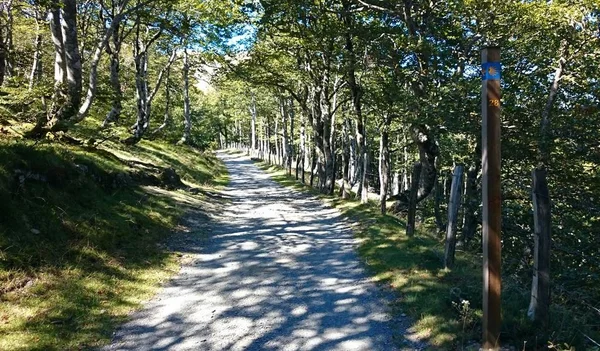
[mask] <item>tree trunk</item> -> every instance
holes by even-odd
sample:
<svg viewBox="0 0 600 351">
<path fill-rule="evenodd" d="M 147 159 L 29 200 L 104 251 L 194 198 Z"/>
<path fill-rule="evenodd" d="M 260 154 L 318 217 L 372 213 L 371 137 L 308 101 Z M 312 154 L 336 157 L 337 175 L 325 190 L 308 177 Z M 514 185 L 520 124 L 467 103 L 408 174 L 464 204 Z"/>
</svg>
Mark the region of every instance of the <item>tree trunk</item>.
<svg viewBox="0 0 600 351">
<path fill-rule="evenodd" d="M 280 97 L 281 111 L 282 112 L 281 117 L 282 117 L 281 124 L 281 139 L 282 167 L 287 170 L 289 176 L 291 173 L 291 159 L 290 142 L 290 138 L 288 132 L 288 124 L 290 117 L 289 107 L 287 105 L 287 99 Z"/>
<path fill-rule="evenodd" d="M 349 199 L 351 195 L 350 190 L 350 186 L 348 177 L 349 161 L 348 153 L 345 151 L 343 151 L 341 156 L 342 160 L 342 165 L 341 169 L 342 175 L 342 182 L 340 192 L 340 196 L 344 199 Z"/>
<path fill-rule="evenodd" d="M 52 1 L 53 6 L 50 11 L 50 19 L 49 21 L 51 34 L 55 53 L 54 77 L 55 87 L 56 88 L 63 84 L 65 80 L 66 71 L 65 54 L 65 50 L 61 28 L 61 23 L 60 6 L 57 0 Z"/>
<path fill-rule="evenodd" d="M 560 80 L 562 79 L 564 68 L 567 62 L 565 55 L 568 49 L 568 43 L 564 40 L 561 44 L 560 52 L 553 80 L 545 106 L 542 112 L 542 117 L 540 125 L 540 131 L 538 151 L 539 165 L 540 168 L 547 168 L 549 163 L 552 140 L 550 126 L 551 128 L 551 121 L 550 117 L 553 105 L 554 105 L 558 92 Z"/>
<path fill-rule="evenodd" d="M 241 121 L 237 120 L 239 121 L 236 121 L 236 133 L 237 137 L 236 148 L 239 149 L 241 148 L 242 142 L 241 143 L 242 138 L 241 125 Z"/>
<path fill-rule="evenodd" d="M 368 151 L 366 143 L 366 141 L 363 146 L 363 157 L 362 178 L 361 185 L 362 183 L 361 200 L 361 204 L 365 204 L 368 203 L 368 191 L 369 187 L 368 178 L 368 166 L 369 162 Z"/>
<path fill-rule="evenodd" d="M 65 128 L 63 122 L 65 115 L 65 103 L 67 100 L 64 88 L 64 84 L 66 76 L 65 47 L 61 27 L 61 6 L 57 0 L 52 0 L 49 4 L 49 18 L 50 30 L 54 47 L 55 54 L 54 75 L 54 89 L 51 108 L 46 116 L 40 114 L 33 129 L 25 133 L 29 137 L 38 138 L 44 135 L 44 131 L 53 131 Z"/>
<path fill-rule="evenodd" d="M 310 132 L 306 132 L 306 128 L 305 130 L 306 140 L 305 146 L 303 166 L 302 173 L 303 179 L 303 183 L 306 184 L 305 173 L 305 169 L 306 167 L 311 167 L 311 158 L 312 154 L 311 143 L 311 136 Z"/>
<path fill-rule="evenodd" d="M 331 125 L 331 107 L 328 95 L 329 74 L 327 70 L 320 78 L 321 80 L 317 83 L 312 91 L 312 107 L 311 112 L 308 116 L 313 128 L 313 148 L 316 152 L 316 162 L 318 178 L 318 188 L 321 193 L 329 193 L 333 176 L 332 166 L 333 166 L 330 141 Z"/>
<path fill-rule="evenodd" d="M 184 129 L 182 137 L 178 143 L 181 144 L 185 144 L 189 141 L 191 134 L 192 123 L 191 116 L 191 112 L 189 90 L 189 60 L 187 48 L 184 48 L 183 53 L 183 74 L 184 88 L 183 92 L 184 98 Z"/>
<path fill-rule="evenodd" d="M 148 91 L 147 84 L 147 49 L 141 35 L 140 30 L 141 24 L 138 16 L 136 27 L 136 35 L 134 49 L 134 60 L 136 72 L 135 75 L 136 95 L 137 117 L 132 137 L 126 143 L 134 144 L 141 140 L 145 130 L 145 126 L 147 123 L 147 117 L 149 116 L 147 103 L 148 99 L 147 95 Z"/>
<path fill-rule="evenodd" d="M 62 15 L 61 28 L 64 45 L 66 68 L 66 74 L 68 93 L 68 100 L 64 112 L 67 119 L 75 117 L 81 103 L 82 93 L 82 68 L 81 57 L 79 51 L 77 28 L 77 5 L 76 0 L 62 0 L 61 15 Z"/>
<path fill-rule="evenodd" d="M 316 165 L 317 169 L 318 181 L 319 181 L 318 186 L 319 191 L 323 192 L 324 191 L 327 178 L 326 177 L 326 160 L 325 149 L 327 148 L 324 144 L 324 140 L 322 127 L 314 134 L 314 141 L 313 150 L 316 150 L 315 157 Z"/>
<path fill-rule="evenodd" d="M 136 75 L 135 79 L 136 87 L 137 114 L 137 118 L 133 134 L 132 142 L 137 143 L 142 137 L 145 130 L 144 125 L 147 124 L 146 119 L 149 114 L 147 112 L 147 97 L 146 95 L 147 91 L 146 84 L 147 84 L 145 71 L 146 63 L 145 54 L 138 54 L 134 59 L 136 70 Z"/>
<path fill-rule="evenodd" d="M 163 129 L 167 127 L 170 121 L 170 108 L 171 104 L 170 83 L 170 67 L 166 70 L 165 85 L 165 110 L 162 124 L 151 133 L 154 135 L 160 133 Z M 227 128 L 225 128 L 224 138 L 226 146 L 228 143 Z"/>
<path fill-rule="evenodd" d="M 528 313 L 529 318 L 543 325 L 547 325 L 549 317 L 550 295 L 550 259 L 551 237 L 551 205 L 546 177 L 546 171 L 543 169 L 535 169 L 532 174 L 533 180 L 533 193 L 534 225 L 535 229 L 534 236 L 535 247 L 534 252 L 534 265 L 531 298 Z"/>
<path fill-rule="evenodd" d="M 350 119 L 345 117 L 342 131 L 342 184 L 340 192 L 343 199 L 349 199 L 351 195 L 351 186 L 349 181 L 350 169 L 350 156 L 351 142 L 350 138 L 351 132 L 351 123 Z"/>
<path fill-rule="evenodd" d="M 357 119 L 356 126 L 356 131 L 357 151 L 358 155 L 357 160 L 357 179 L 359 183 L 357 192 L 356 196 L 361 199 L 361 203 L 366 203 L 365 198 L 365 194 L 368 198 L 368 189 L 367 178 L 368 160 L 365 136 L 365 127 L 362 118 Z"/>
<path fill-rule="evenodd" d="M 409 163 L 408 156 L 409 158 L 407 146 L 407 139 L 406 134 L 407 133 L 403 134 L 403 141 L 404 147 L 403 145 L 404 166 L 403 176 L 402 185 L 403 183 L 402 190 L 405 191 L 405 192 L 409 190 Z"/>
<path fill-rule="evenodd" d="M 294 157 L 294 152 L 295 152 L 293 143 L 294 139 L 294 121 L 295 113 L 293 104 L 293 100 L 290 99 L 289 102 L 288 115 L 290 123 L 290 131 L 289 136 L 286 136 L 287 144 L 286 143 L 287 151 L 287 161 L 288 175 L 291 176 L 292 168 L 292 161 Z M 287 126 L 283 129 L 287 131 Z"/>
<path fill-rule="evenodd" d="M 311 148 L 311 160 L 310 179 L 310 183 L 309 183 L 311 188 L 314 187 L 314 181 L 315 169 L 317 165 L 317 161 L 316 148 L 314 145 Z"/>
<path fill-rule="evenodd" d="M 113 46 L 107 45 L 107 50 L 110 56 L 110 80 L 112 91 L 112 107 L 102 124 L 102 127 L 106 127 L 109 123 L 118 121 L 119 120 L 122 108 L 122 103 L 123 95 L 121 90 L 120 75 L 120 52 L 121 48 L 120 31 L 120 24 L 115 24 L 115 28 L 112 35 Z"/>
<path fill-rule="evenodd" d="M 446 227 L 442 216 L 441 205 L 442 200 L 443 196 L 443 189 L 441 185 L 439 178 L 436 182 L 434 190 L 434 213 L 436 225 L 439 233 L 443 232 Z"/>
<path fill-rule="evenodd" d="M 104 36 L 97 45 L 91 60 L 90 65 L 87 91 L 85 99 L 79 108 L 76 117 L 72 122 L 75 123 L 82 121 L 87 115 L 95 99 L 96 95 L 98 75 L 97 72 L 98 66 L 103 52 L 117 26 L 120 25 L 120 21 L 122 20 L 124 7 L 129 1 L 124 1 L 118 11 L 118 14 L 113 19 L 109 27 L 104 34 Z"/>
<path fill-rule="evenodd" d="M 380 209 L 382 214 L 385 214 L 387 210 L 386 204 L 388 191 L 390 165 L 389 158 L 389 133 L 386 126 L 382 126 L 380 129 L 380 148 L 379 167 L 380 189 Z"/>
<path fill-rule="evenodd" d="M 287 168 L 288 153 L 287 146 L 288 141 L 287 128 L 287 107 L 284 99 L 281 95 L 279 98 L 281 117 L 281 148 L 280 146 L 281 154 L 281 167 Z"/>
<path fill-rule="evenodd" d="M 268 159 L 269 164 L 273 165 L 272 153 L 273 149 L 272 148 L 271 142 L 272 138 L 271 131 L 271 126 L 269 118 L 267 116 L 267 124 L 266 128 L 267 134 L 266 143 Z"/>
<path fill-rule="evenodd" d="M 57 0 L 51 1 L 50 20 L 50 29 L 55 52 L 54 67 L 54 91 L 52 99 L 52 106 L 48 117 L 48 121 L 39 120 L 32 132 L 35 136 L 45 125 L 51 129 L 61 121 L 62 117 L 64 94 L 64 85 L 66 72 L 65 49 L 61 27 L 61 14 L 60 5 Z"/>
<path fill-rule="evenodd" d="M 400 174 L 397 170 L 393 172 L 392 177 L 392 186 L 391 195 L 394 196 L 398 195 L 400 191 L 401 183 Z"/>
<path fill-rule="evenodd" d="M 0 11 L 0 20 L 3 19 L 1 12 L 6 12 L 6 23 L 3 24 L 0 29 L 0 36 L 0 85 L 4 84 L 5 77 L 11 77 L 14 73 L 14 57 L 13 34 L 13 0 L 7 0 L 3 2 Z"/>
<path fill-rule="evenodd" d="M 356 173 L 356 180 L 359 182 L 356 197 L 361 199 L 361 203 L 366 203 L 363 200 L 363 188 L 366 186 L 368 190 L 368 186 L 366 183 L 366 177 L 368 165 L 368 159 L 367 155 L 366 142 L 364 132 L 365 127 L 363 123 L 362 118 L 358 119 L 357 117 L 356 128 L 356 145 L 358 158 L 357 156 L 356 159 L 357 166 Z"/>
<path fill-rule="evenodd" d="M 88 88 L 85 100 L 81 102 L 82 94 L 82 73 L 77 34 L 77 7 L 76 0 L 63 0 L 61 4 L 56 0 L 52 0 L 50 4 L 50 27 L 55 50 L 55 86 L 52 107 L 46 121 L 39 119 L 32 131 L 28 132 L 28 136 L 40 136 L 44 130 L 53 131 L 68 129 L 67 123 L 72 124 L 82 121 L 87 115 L 95 97 L 97 85 L 97 68 L 103 52 L 115 28 L 122 19 L 122 13 L 129 0 L 123 0 L 117 14 L 113 19 L 109 27 L 96 47 L 90 63 Z M 64 83 L 67 79 L 68 95 L 64 90 Z"/>
<path fill-rule="evenodd" d="M 262 152 L 263 146 L 262 135 L 258 135 L 258 134 L 256 135 L 257 139 L 257 148 L 258 146 L 257 157 L 260 159 L 262 159 Z"/>
<path fill-rule="evenodd" d="M 264 161 L 267 161 L 268 150 L 267 149 L 267 127 L 264 121 L 263 120 L 263 125 L 261 130 L 262 134 L 262 141 L 260 145 L 262 150 L 261 151 L 262 155 L 261 159 Z"/>
<path fill-rule="evenodd" d="M 41 58 L 43 41 L 43 37 L 40 26 L 38 17 L 36 11 L 36 36 L 32 67 L 30 72 L 28 88 L 30 92 L 36 83 L 42 79 L 42 62 Z M 2 84 L 0 81 L 0 85 Z"/>
<path fill-rule="evenodd" d="M 263 124 L 263 143 L 264 161 L 270 163 L 270 143 L 268 135 L 268 129 L 267 124 Z"/>
<path fill-rule="evenodd" d="M 444 185 L 444 200 L 446 203 L 449 202 L 451 186 L 452 178 L 452 176 L 451 172 L 445 172 Z"/>
<path fill-rule="evenodd" d="M 445 247 L 444 266 L 446 269 L 450 268 L 454 265 L 456 245 L 456 236 L 458 215 L 458 211 L 460 207 L 461 197 L 462 192 L 461 191 L 463 179 L 463 166 L 456 166 L 454 170 L 453 181 L 452 181 L 450 201 L 448 205 L 448 222 L 447 226 Z"/>
<path fill-rule="evenodd" d="M 357 82 L 355 74 L 356 64 L 352 31 L 354 27 L 354 19 L 350 10 L 351 3 L 343 0 L 342 5 L 344 9 L 344 15 L 343 20 L 346 27 L 345 38 L 345 48 L 348 53 L 348 68 L 347 77 L 352 99 L 352 103 L 357 121 L 356 128 L 356 139 L 358 156 L 358 167 L 356 177 L 360 182 L 357 196 L 361 196 L 361 203 L 366 203 L 368 199 L 368 186 L 367 182 L 368 164 L 366 137 L 365 133 L 366 131 L 364 118 L 362 111 L 361 99 L 362 95 L 361 89 Z"/>
<path fill-rule="evenodd" d="M 280 151 L 279 134 L 280 134 L 279 127 L 279 119 L 275 117 L 274 125 L 275 145 L 275 164 L 280 165 L 280 155 L 281 149 Z"/>
<path fill-rule="evenodd" d="M 336 146 L 336 118 L 335 114 L 337 103 L 337 88 L 339 80 L 337 78 L 334 84 L 334 90 L 336 90 L 333 95 L 333 102 L 331 103 L 327 100 L 328 111 L 328 115 L 330 119 L 330 127 L 328 132 L 329 136 L 329 147 L 330 159 L 331 165 L 329 166 L 330 174 L 327 175 L 331 178 L 328 181 L 328 185 L 329 195 L 333 195 L 335 190 L 336 178 L 337 173 L 336 171 L 337 167 Z"/>
<path fill-rule="evenodd" d="M 297 157 L 296 166 L 296 179 L 300 178 L 299 177 L 299 167 L 301 167 L 301 171 L 300 175 L 302 183 L 305 183 L 305 163 L 306 145 L 305 124 L 305 120 L 304 113 L 301 113 L 300 118 L 301 118 L 300 123 L 300 132 L 299 139 L 300 137 L 299 150 Z"/>
<path fill-rule="evenodd" d="M 533 172 L 533 196 L 534 218 L 534 241 L 535 245 L 534 254 L 534 273 L 532 283 L 532 289 L 530 305 L 528 311 L 529 318 L 545 326 L 549 319 L 550 293 L 550 269 L 551 225 L 551 202 L 546 177 L 547 169 L 549 165 L 552 142 L 551 128 L 551 113 L 558 94 L 559 85 L 567 61 L 566 54 L 568 50 L 568 43 L 565 39 L 561 44 L 557 66 L 545 106 L 542 112 L 538 150 L 539 166 Z"/>
<path fill-rule="evenodd" d="M 0 86 L 2 86 L 5 80 L 6 66 L 7 50 L 4 41 L 3 32 L 4 31 L 0 30 Z"/>
<path fill-rule="evenodd" d="M 479 196 L 477 178 L 480 171 L 481 163 L 478 161 L 481 154 L 479 145 L 476 150 L 476 159 L 467 173 L 466 186 L 464 205 L 464 223 L 462 237 L 464 242 L 468 245 L 474 237 L 479 222 L 477 212 L 481 202 Z"/>
<path fill-rule="evenodd" d="M 323 136 L 324 140 L 322 145 L 324 154 L 323 161 L 323 172 L 324 179 L 321 183 L 321 192 L 331 194 L 334 187 L 335 176 L 334 169 L 334 155 L 332 152 L 332 146 L 330 143 L 330 135 L 331 131 L 329 126 L 324 128 L 326 130 Z"/>
<path fill-rule="evenodd" d="M 398 167 L 400 163 L 400 158 L 397 153 L 395 159 L 395 162 L 389 161 L 391 162 L 390 167 L 390 171 L 392 171 L 393 170 L 391 182 L 392 182 L 391 189 L 391 196 L 395 196 L 399 194 L 400 190 L 401 185 L 402 187 L 401 180 L 401 174 L 398 169 Z M 396 137 L 396 145 L 400 145 L 400 136 L 399 133 Z"/>
<path fill-rule="evenodd" d="M 421 169 L 419 185 L 417 196 L 417 202 L 424 200 L 431 192 L 435 185 L 437 177 L 437 170 L 435 164 L 436 158 L 439 154 L 439 150 L 436 142 L 429 128 L 423 125 L 413 125 L 411 128 L 412 137 L 419 150 Z M 400 212 L 405 209 L 408 203 L 408 192 L 404 192 L 396 196 L 390 198 L 396 200 L 392 208 L 393 213 Z M 410 182 L 414 184 L 414 179 Z M 411 187 L 410 191 L 414 190 Z"/>
<path fill-rule="evenodd" d="M 356 184 L 357 180 L 357 145 L 356 140 L 352 132 L 353 128 L 352 123 L 352 119 L 347 119 L 348 136 L 349 144 L 349 161 L 348 159 L 349 164 L 348 177 L 350 184 L 350 189 Z"/>
<path fill-rule="evenodd" d="M 161 32 L 154 35 L 146 44 L 143 40 L 140 30 L 140 23 L 138 18 L 136 25 L 136 38 L 134 48 L 134 59 L 136 70 L 136 76 L 135 80 L 136 84 L 137 116 L 136 122 L 134 126 L 132 136 L 122 141 L 130 145 L 135 144 L 140 141 L 148 128 L 150 122 L 151 112 L 151 107 L 153 100 L 162 84 L 167 70 L 171 67 L 177 56 L 174 48 L 167 63 L 160 72 L 158 76 L 153 90 L 150 92 L 148 81 L 148 47 L 157 39 Z M 149 28 L 146 28 L 146 35 L 149 31 Z"/>
<path fill-rule="evenodd" d="M 413 168 L 412 177 L 412 182 L 408 199 L 408 214 L 406 232 L 407 236 L 411 237 L 414 236 L 415 231 L 416 213 L 416 208 L 418 201 L 418 193 L 420 180 L 420 176 L 422 173 L 422 166 L 420 162 L 414 164 Z"/>
<path fill-rule="evenodd" d="M 257 112 L 256 107 L 255 96 L 253 92 L 251 93 L 252 103 L 252 104 L 250 108 L 251 120 L 251 146 L 252 150 L 255 150 L 257 145 L 256 144 L 257 139 L 256 130 L 256 124 Z"/>
<path fill-rule="evenodd" d="M 316 87 L 312 93 L 312 114 L 309 115 L 313 129 L 312 139 L 313 143 L 312 148 L 313 150 L 312 155 L 314 156 L 312 162 L 313 168 L 316 166 L 318 177 L 318 187 L 319 191 L 323 192 L 325 188 L 326 176 L 326 171 L 325 167 L 326 163 L 326 149 L 328 149 L 328 139 L 325 135 L 325 125 L 322 106 L 322 94 L 321 87 Z M 314 179 L 314 168 L 311 175 Z M 313 179 L 311 179 L 311 188 L 313 185 Z"/>
<path fill-rule="evenodd" d="M 420 176 L 420 186 L 418 194 L 418 201 L 421 201 L 427 197 L 434 187 L 437 176 L 437 170 L 435 166 L 435 162 L 436 158 L 439 154 L 439 150 L 436 142 L 429 128 L 423 125 L 413 126 L 413 137 L 419 149 L 420 157 L 420 162 L 422 165 L 422 172 Z"/>
</svg>

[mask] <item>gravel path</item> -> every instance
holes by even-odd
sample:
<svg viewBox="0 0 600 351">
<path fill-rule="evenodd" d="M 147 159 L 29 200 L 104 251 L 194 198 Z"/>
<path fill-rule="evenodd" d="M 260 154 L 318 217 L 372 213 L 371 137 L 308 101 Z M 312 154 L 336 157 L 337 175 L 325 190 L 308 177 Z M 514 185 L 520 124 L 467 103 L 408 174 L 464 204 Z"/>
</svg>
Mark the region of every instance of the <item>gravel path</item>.
<svg viewBox="0 0 600 351">
<path fill-rule="evenodd" d="M 212 223 L 210 237 L 187 245 L 194 259 L 182 268 L 180 274 L 164 287 L 161 292 L 116 333 L 112 344 L 103 350 L 383 350 L 396 350 L 392 338 L 392 328 L 402 328 L 403 321 L 392 320 L 386 312 L 389 296 L 369 281 L 354 251 L 355 243 L 349 228 L 337 210 L 329 208 L 316 198 L 278 185 L 246 158 L 219 153 L 230 171 L 231 182 L 222 194 L 231 201 Z"/>
</svg>

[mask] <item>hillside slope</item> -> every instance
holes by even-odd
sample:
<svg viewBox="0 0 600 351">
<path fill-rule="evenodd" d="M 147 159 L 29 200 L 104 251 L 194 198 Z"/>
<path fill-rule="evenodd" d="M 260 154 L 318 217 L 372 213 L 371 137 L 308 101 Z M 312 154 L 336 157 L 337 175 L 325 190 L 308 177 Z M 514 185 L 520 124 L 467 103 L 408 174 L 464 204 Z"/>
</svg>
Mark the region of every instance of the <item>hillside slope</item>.
<svg viewBox="0 0 600 351">
<path fill-rule="evenodd" d="M 144 300 L 150 297 L 161 282 L 177 271 L 180 258 L 184 254 L 170 251 L 167 238 L 180 235 L 202 235 L 201 228 L 185 227 L 185 213 L 211 207 L 210 191 L 227 182 L 226 169 L 210 152 L 202 152 L 187 146 L 177 146 L 158 141 L 144 141 L 129 148 L 116 141 L 106 140 L 91 147 L 58 141 L 36 143 L 19 139 L 0 139 L 0 257 L 0 349 L 21 350 L 62 350 L 92 347 L 106 341 L 110 336 L 113 328 Z"/>
</svg>

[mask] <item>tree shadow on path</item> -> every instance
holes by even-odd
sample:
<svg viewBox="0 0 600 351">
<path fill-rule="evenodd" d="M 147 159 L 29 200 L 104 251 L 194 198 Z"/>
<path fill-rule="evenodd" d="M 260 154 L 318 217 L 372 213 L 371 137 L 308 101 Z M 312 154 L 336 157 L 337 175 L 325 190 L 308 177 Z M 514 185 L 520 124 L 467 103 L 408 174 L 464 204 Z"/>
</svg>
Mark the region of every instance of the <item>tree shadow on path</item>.
<svg viewBox="0 0 600 351">
<path fill-rule="evenodd" d="M 223 192 L 230 202 L 210 225 L 210 235 L 195 243 L 187 242 L 183 251 L 194 253 L 194 262 L 183 267 L 179 275 L 165 286 L 161 293 L 117 332 L 113 343 L 106 350 L 396 350 L 406 329 L 405 321 L 392 319 L 387 312 L 391 296 L 369 280 L 355 252 L 356 245 L 350 227 L 337 210 L 328 207 L 316 198 L 278 185 L 248 160 L 240 156 L 220 154 L 229 169 L 231 182 Z M 415 349 L 417 345 L 411 345 L 405 349 Z"/>
</svg>

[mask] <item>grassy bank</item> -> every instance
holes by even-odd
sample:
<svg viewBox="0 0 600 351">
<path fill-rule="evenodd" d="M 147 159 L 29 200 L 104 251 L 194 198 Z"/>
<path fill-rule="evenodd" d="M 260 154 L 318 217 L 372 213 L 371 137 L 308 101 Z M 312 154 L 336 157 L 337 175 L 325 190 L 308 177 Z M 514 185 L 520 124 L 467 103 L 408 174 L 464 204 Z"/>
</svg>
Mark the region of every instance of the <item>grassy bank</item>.
<svg viewBox="0 0 600 351">
<path fill-rule="evenodd" d="M 116 141 L 107 140 L 97 147 L 75 146 L 60 142 L 33 142 L 10 138 L 0 139 L 0 258 L 0 350 L 69 350 L 90 348 L 108 341 L 115 326 L 143 301 L 151 297 L 161 282 L 177 271 L 180 253 L 170 251 L 165 244 L 167 238 L 193 229 L 183 227 L 182 216 L 192 208 L 198 208 L 209 203 L 204 192 L 227 183 L 226 168 L 210 153 L 203 153 L 190 147 L 173 145 L 157 141 L 143 141 L 136 146 L 127 147 Z M 176 186 L 163 179 L 164 169 L 177 172 L 184 184 Z"/>
<path fill-rule="evenodd" d="M 413 323 L 410 332 L 428 342 L 432 349 L 477 350 L 481 336 L 482 292 L 481 255 L 471 253 L 479 250 L 457 250 L 455 269 L 443 270 L 442 262 L 444 246 L 443 237 L 437 235 L 434 225 L 425 220 L 420 225 L 415 236 L 411 239 L 405 235 L 405 224 L 401 218 L 381 214 L 377 203 L 362 204 L 353 200 L 343 200 L 338 197 L 326 196 L 288 176 L 281 168 L 263 163 L 258 163 L 280 184 L 311 192 L 338 209 L 348 218 L 357 224 L 354 231 L 359 241 L 359 254 L 375 280 L 392 288 L 399 294 L 392 307 L 393 313 L 410 317 Z M 528 293 L 513 277 L 505 276 L 503 280 L 503 320 L 502 345 L 511 345 L 517 349 L 554 349 L 558 350 L 587 349 L 576 337 L 577 322 L 566 309 L 558 306 L 553 307 L 553 319 L 546 336 L 527 319 Z M 569 340 L 569 342 L 545 344 L 547 340 Z"/>
</svg>

